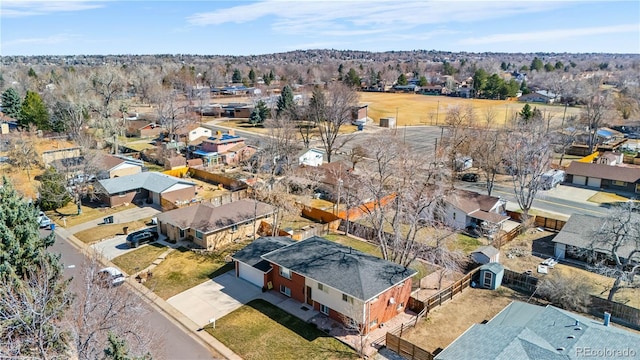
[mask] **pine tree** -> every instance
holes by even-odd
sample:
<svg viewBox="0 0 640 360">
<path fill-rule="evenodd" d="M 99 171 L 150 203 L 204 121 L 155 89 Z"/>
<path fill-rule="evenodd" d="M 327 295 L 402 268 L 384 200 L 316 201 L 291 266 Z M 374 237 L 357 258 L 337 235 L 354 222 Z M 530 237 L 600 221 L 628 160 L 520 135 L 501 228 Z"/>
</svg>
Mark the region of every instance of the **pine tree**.
<svg viewBox="0 0 640 360">
<path fill-rule="evenodd" d="M 280 96 L 278 99 L 276 107 L 276 116 L 289 115 L 295 118 L 295 105 L 293 93 L 292 89 L 287 85 L 283 89 Z"/>
<path fill-rule="evenodd" d="M 248 77 L 251 82 L 251 84 L 255 84 L 256 78 L 256 74 L 252 67 L 249 72 Z"/>
<path fill-rule="evenodd" d="M 520 116 L 525 122 L 530 120 L 533 116 L 533 112 L 529 104 L 525 104 L 520 113 L 519 114 Z"/>
<path fill-rule="evenodd" d="M 26 97 L 22 104 L 21 111 L 19 120 L 22 127 L 26 127 L 32 124 L 37 126 L 38 129 L 45 130 L 51 130 L 51 125 L 49 121 L 49 115 L 46 106 L 44 102 L 38 93 L 30 91 L 27 91 Z"/>
<path fill-rule="evenodd" d="M 398 78 L 397 80 L 397 84 L 400 85 L 407 85 L 408 83 L 408 81 L 406 76 L 403 72 Z"/>
<path fill-rule="evenodd" d="M 239 69 L 235 68 L 237 69 L 234 69 L 232 77 L 232 82 L 235 83 L 241 83 L 242 81 L 242 75 Z"/>
<path fill-rule="evenodd" d="M 255 126 L 256 125 L 261 124 L 268 118 L 269 114 L 269 109 L 266 105 L 266 104 L 263 100 L 259 100 L 251 114 L 249 120 L 249 122 Z"/>
<path fill-rule="evenodd" d="M 354 68 L 350 68 L 349 73 L 348 71 L 347 75 L 344 80 L 347 85 L 351 87 L 359 87 L 360 85 L 360 78 L 356 72 Z"/>
<path fill-rule="evenodd" d="M 49 167 L 41 176 L 38 191 L 40 195 L 39 205 L 42 210 L 54 210 L 63 207 L 72 200 L 70 193 L 66 188 L 66 183 L 64 175 L 60 173 L 53 167 Z"/>
<path fill-rule="evenodd" d="M 18 93 L 14 88 L 10 88 L 3 92 L 1 97 L 2 101 L 3 112 L 8 116 L 14 119 L 19 120 L 22 104 L 22 102 Z"/>
</svg>

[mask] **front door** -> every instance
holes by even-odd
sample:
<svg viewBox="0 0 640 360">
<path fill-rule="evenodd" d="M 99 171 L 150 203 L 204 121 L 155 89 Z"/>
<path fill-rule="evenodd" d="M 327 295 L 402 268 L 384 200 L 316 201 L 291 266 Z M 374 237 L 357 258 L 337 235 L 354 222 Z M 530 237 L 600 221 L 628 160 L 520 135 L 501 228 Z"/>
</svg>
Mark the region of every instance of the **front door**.
<svg viewBox="0 0 640 360">
<path fill-rule="evenodd" d="M 312 288 L 309 286 L 307 286 L 306 289 L 306 301 L 308 305 L 313 305 L 312 294 Z"/>
</svg>

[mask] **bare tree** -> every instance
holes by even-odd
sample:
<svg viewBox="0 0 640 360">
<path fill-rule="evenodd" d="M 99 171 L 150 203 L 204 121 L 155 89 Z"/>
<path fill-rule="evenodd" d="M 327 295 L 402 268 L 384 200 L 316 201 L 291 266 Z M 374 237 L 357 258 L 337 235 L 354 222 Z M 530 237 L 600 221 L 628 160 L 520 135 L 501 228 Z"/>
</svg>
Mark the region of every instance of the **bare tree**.
<svg viewBox="0 0 640 360">
<path fill-rule="evenodd" d="M 108 333 L 111 332 L 126 340 L 129 347 L 129 354 L 133 356 L 142 356 L 148 353 L 150 349 L 158 349 L 157 338 L 145 325 L 145 316 L 149 311 L 143 307 L 142 299 L 132 291 L 124 284 L 112 288 L 109 283 L 99 277 L 98 272 L 100 268 L 97 255 L 91 253 L 81 268 L 82 272 L 79 278 L 80 284 L 76 293 L 76 298 L 67 314 L 67 322 L 72 344 L 78 359 L 93 359 L 100 358 L 108 343 Z"/>
<path fill-rule="evenodd" d="M 35 145 L 36 137 L 34 132 L 19 132 L 18 138 L 13 139 L 11 148 L 8 154 L 9 162 L 15 166 L 26 171 L 29 181 L 31 181 L 31 170 L 41 166 L 42 164 L 40 157 L 36 150 Z"/>
<path fill-rule="evenodd" d="M 317 126 L 322 143 L 327 155 L 327 161 L 331 162 L 331 156 L 353 137 L 347 136 L 339 138 L 341 128 L 345 125 L 350 124 L 352 117 L 352 112 L 358 101 L 358 96 L 356 92 L 341 82 L 330 84 L 326 92 L 318 87 L 315 88 L 309 106 L 309 117 Z"/>
<path fill-rule="evenodd" d="M 504 151 L 505 151 L 504 144 L 506 140 L 506 132 L 502 129 L 494 129 L 487 127 L 474 129 L 472 148 L 474 166 L 478 168 L 484 175 L 487 194 L 491 195 L 494 185 L 496 176 L 502 167 L 502 163 L 505 156 Z"/>
<path fill-rule="evenodd" d="M 608 93 L 601 91 L 600 86 L 603 80 L 598 76 L 594 76 L 579 84 L 580 88 L 579 96 L 584 103 L 580 117 L 580 122 L 586 126 L 588 133 L 588 141 L 589 151 L 593 152 L 597 144 L 598 135 L 597 131 L 603 124 L 606 120 L 606 116 L 610 109 L 611 105 L 610 97 Z"/>
<path fill-rule="evenodd" d="M 554 304 L 568 310 L 586 312 L 591 300 L 590 294 L 593 289 L 593 285 L 588 280 L 581 276 L 565 274 L 561 272 L 554 271 L 553 273 L 543 278 L 538 284 L 535 293 L 550 301 Z"/>
<path fill-rule="evenodd" d="M 549 137 L 545 131 L 546 125 L 541 118 L 535 118 L 527 122 L 520 122 L 510 134 L 507 140 L 507 146 L 505 159 L 507 163 L 507 169 L 512 176 L 512 183 L 516 200 L 526 219 L 539 190 L 541 186 L 540 178 L 549 168 L 551 157 Z"/>
<path fill-rule="evenodd" d="M 447 136 L 442 140 L 447 150 L 448 160 L 452 170 L 454 179 L 458 169 L 456 162 L 459 157 L 470 154 L 470 147 L 472 140 L 472 127 L 475 126 L 475 117 L 473 107 L 469 105 L 464 107 L 454 106 L 448 109 L 445 120 L 447 127 Z"/>
<path fill-rule="evenodd" d="M 597 263 L 591 268 L 596 272 L 615 279 L 609 291 L 608 300 L 612 300 L 617 292 L 622 289 L 640 288 L 640 216 L 635 213 L 639 207 L 631 201 L 621 205 L 613 207 L 600 226 L 592 235 L 592 241 L 588 250 L 596 255 Z M 599 258 L 598 254 L 605 254 Z"/>
<path fill-rule="evenodd" d="M 556 130 L 556 131 L 552 136 L 552 141 L 554 146 L 554 150 L 556 153 L 560 153 L 559 165 L 562 166 L 563 161 L 568 149 L 573 145 L 580 130 L 577 123 L 577 116 L 571 116 L 567 118 L 566 123 L 567 127 L 561 128 Z"/>
</svg>

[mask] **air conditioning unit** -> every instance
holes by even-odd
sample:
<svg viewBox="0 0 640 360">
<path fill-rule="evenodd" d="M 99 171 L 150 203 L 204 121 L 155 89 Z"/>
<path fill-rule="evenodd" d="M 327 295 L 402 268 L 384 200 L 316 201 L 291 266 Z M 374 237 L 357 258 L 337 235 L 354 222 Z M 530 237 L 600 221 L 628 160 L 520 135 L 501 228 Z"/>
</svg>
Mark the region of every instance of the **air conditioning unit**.
<svg viewBox="0 0 640 360">
<path fill-rule="evenodd" d="M 395 300 L 392 296 L 389 300 L 389 304 L 395 304 Z"/>
</svg>

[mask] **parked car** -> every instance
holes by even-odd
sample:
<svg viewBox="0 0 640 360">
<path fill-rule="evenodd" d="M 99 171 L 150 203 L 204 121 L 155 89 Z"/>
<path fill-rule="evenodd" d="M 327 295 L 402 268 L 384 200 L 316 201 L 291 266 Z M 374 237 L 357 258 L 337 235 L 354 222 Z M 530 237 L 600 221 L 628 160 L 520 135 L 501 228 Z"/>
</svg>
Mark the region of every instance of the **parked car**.
<svg viewBox="0 0 640 360">
<path fill-rule="evenodd" d="M 479 179 L 479 175 L 476 173 L 466 173 L 461 176 L 461 180 L 463 181 L 472 182 L 477 182 Z"/>
<path fill-rule="evenodd" d="M 107 287 L 111 287 L 120 285 L 125 281 L 125 277 L 123 273 L 118 269 L 114 267 L 107 267 L 99 270 L 98 275 L 96 280 L 98 281 L 100 285 Z"/>
<path fill-rule="evenodd" d="M 153 242 L 157 240 L 159 236 L 156 228 L 147 228 L 149 229 L 140 230 L 127 235 L 126 240 L 130 248 L 135 248 L 144 243 Z"/>
<path fill-rule="evenodd" d="M 43 211 L 40 211 L 38 217 L 39 228 L 50 227 L 52 223 L 52 221 L 46 215 Z"/>
<path fill-rule="evenodd" d="M 81 173 L 82 174 L 77 174 L 71 178 L 69 179 L 68 184 L 71 185 L 75 185 L 82 184 L 87 182 L 91 182 L 96 180 L 96 178 L 94 175 L 90 175 Z"/>
</svg>

